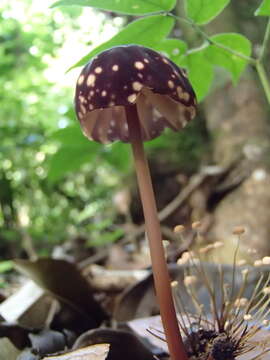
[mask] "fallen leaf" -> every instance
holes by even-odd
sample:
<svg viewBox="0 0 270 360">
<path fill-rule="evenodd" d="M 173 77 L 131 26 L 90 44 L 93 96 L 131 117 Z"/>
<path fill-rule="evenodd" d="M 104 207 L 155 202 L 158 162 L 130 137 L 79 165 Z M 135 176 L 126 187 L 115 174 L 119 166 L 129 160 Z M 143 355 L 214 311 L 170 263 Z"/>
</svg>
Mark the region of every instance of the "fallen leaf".
<svg viewBox="0 0 270 360">
<path fill-rule="evenodd" d="M 94 298 L 92 288 L 88 282 L 82 275 L 75 265 L 64 260 L 46 258 L 42 258 L 35 261 L 21 260 L 15 260 L 14 262 L 15 266 L 19 271 L 28 276 L 40 286 L 60 301 L 65 303 L 86 318 L 88 322 L 88 328 L 93 328 L 98 327 L 107 316 L 99 304 Z"/>
<path fill-rule="evenodd" d="M 18 356 L 20 351 L 14 346 L 8 338 L 1 338 L 0 341 L 0 350 L 1 348 L 0 355 L 0 360 L 16 360 Z"/>
<path fill-rule="evenodd" d="M 108 344 L 96 344 L 98 345 L 94 345 L 83 348 L 64 354 L 57 356 L 50 356 L 43 359 L 44 360 L 104 360 L 106 359 L 110 349 L 110 345 Z"/>
<path fill-rule="evenodd" d="M 94 344 L 103 343 L 110 343 L 110 351 L 107 360 L 151 360 L 153 357 L 152 353 L 137 336 L 130 332 L 126 331 L 104 328 L 100 328 L 98 329 L 90 330 L 81 335 L 76 341 L 73 346 L 73 349 L 77 349 L 83 347 Z"/>
</svg>

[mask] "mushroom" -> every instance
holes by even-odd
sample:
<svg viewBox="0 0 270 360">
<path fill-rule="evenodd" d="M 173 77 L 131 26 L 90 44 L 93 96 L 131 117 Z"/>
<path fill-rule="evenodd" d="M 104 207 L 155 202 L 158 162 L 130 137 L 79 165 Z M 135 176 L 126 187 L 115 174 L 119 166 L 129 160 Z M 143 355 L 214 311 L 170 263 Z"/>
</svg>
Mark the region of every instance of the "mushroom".
<svg viewBox="0 0 270 360">
<path fill-rule="evenodd" d="M 196 115 L 196 98 L 185 72 L 163 55 L 151 49 L 136 45 L 128 45 L 111 48 L 99 54 L 84 67 L 77 81 L 75 100 L 76 113 L 84 133 L 89 139 L 104 143 L 108 143 L 118 140 L 131 143 L 133 152 L 138 182 L 145 220 L 146 230 L 150 248 L 155 287 L 160 309 L 161 317 L 170 354 L 172 360 L 183 360 L 187 359 L 179 329 L 172 297 L 170 282 L 163 246 L 155 199 L 148 164 L 144 151 L 143 142 L 156 138 L 167 128 L 177 131 L 181 129 Z"/>
</svg>

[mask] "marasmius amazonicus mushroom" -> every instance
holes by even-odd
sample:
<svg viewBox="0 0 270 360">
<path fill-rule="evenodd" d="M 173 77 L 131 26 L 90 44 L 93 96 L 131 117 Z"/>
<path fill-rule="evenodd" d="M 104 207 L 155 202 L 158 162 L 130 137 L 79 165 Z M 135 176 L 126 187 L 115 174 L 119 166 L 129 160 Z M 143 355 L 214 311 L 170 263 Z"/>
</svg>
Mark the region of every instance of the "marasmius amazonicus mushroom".
<svg viewBox="0 0 270 360">
<path fill-rule="evenodd" d="M 76 112 L 84 133 L 89 139 L 104 143 L 108 143 L 118 140 L 131 143 L 133 151 L 138 182 L 145 220 L 147 237 L 149 241 L 155 287 L 160 308 L 161 317 L 170 354 L 172 360 L 183 360 L 187 359 L 179 330 L 172 297 L 169 276 L 162 243 L 162 239 L 152 184 L 148 164 L 144 151 L 143 142 L 156 138 L 167 128 L 177 131 L 181 129 L 195 116 L 196 108 L 196 97 L 184 71 L 166 57 L 151 49 L 136 45 L 115 47 L 100 53 L 84 67 L 78 79 L 75 97 Z"/>
</svg>

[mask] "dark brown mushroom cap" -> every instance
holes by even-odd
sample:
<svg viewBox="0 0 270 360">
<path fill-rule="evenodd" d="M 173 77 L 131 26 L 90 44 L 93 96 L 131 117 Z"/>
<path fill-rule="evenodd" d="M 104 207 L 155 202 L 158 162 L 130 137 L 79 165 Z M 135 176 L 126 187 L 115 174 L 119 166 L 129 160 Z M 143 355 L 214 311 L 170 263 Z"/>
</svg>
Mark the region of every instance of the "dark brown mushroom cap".
<svg viewBox="0 0 270 360">
<path fill-rule="evenodd" d="M 136 45 L 113 47 L 101 53 L 91 60 L 83 69 L 77 82 L 75 98 L 75 106 L 77 115 L 86 136 L 96 141 L 104 143 L 119 140 L 129 143 L 129 133 L 125 110 L 126 106 L 137 106 L 138 115 L 141 126 L 143 140 L 150 140 L 158 136 L 167 127 L 177 131 L 181 129 L 190 120 L 196 115 L 196 97 L 184 71 L 177 66 L 166 57 L 151 49 Z"/>
</svg>

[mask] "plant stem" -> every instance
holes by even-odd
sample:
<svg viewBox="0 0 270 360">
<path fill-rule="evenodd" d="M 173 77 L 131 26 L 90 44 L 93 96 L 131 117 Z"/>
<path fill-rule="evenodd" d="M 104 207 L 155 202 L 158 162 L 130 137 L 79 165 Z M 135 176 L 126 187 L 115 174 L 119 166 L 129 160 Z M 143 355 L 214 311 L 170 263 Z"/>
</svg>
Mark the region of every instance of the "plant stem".
<svg viewBox="0 0 270 360">
<path fill-rule="evenodd" d="M 245 55 L 228 47 L 227 46 L 217 42 L 207 35 L 197 24 L 192 21 L 191 20 L 180 17 L 171 13 L 167 13 L 167 15 L 172 17 L 179 21 L 183 21 L 187 23 L 194 28 L 197 33 L 201 34 L 202 37 L 210 44 L 227 51 L 232 54 L 242 59 L 247 61 L 251 64 L 255 65 L 256 61 L 257 60 L 253 58 Z"/>
<path fill-rule="evenodd" d="M 268 43 L 270 38 L 270 18 L 269 18 L 266 28 L 266 29 L 263 42 L 260 55 L 259 57 L 259 61 L 262 62 L 265 55 L 266 54 L 267 46 Z"/>
<path fill-rule="evenodd" d="M 270 105 L 270 86 L 265 69 L 262 63 L 258 60 L 256 63 L 256 69 L 265 93 L 268 102 Z"/>
<path fill-rule="evenodd" d="M 173 301 L 169 275 L 162 243 L 162 239 L 160 225 L 158 218 L 156 204 L 152 184 L 148 163 L 145 155 L 141 133 L 141 129 L 138 117 L 136 105 L 126 107 L 126 114 L 132 148 L 140 193 L 143 209 L 145 219 L 146 231 L 149 243 L 153 271 L 154 281 L 162 321 L 165 335 L 169 350 L 171 360 L 188 360 L 184 347 L 180 333 L 177 319 Z"/>
</svg>

